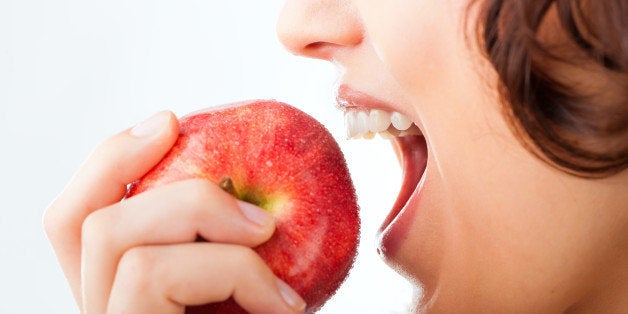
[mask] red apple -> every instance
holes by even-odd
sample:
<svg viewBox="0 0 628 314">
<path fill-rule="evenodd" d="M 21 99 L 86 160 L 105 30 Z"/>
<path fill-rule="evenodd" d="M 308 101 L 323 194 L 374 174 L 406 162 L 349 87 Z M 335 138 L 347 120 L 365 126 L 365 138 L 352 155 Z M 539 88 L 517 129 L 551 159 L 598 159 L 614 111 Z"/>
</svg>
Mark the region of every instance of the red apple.
<svg viewBox="0 0 628 314">
<path fill-rule="evenodd" d="M 305 299 L 308 313 L 316 311 L 331 297 L 347 275 L 355 257 L 359 233 L 359 218 L 355 192 L 343 155 L 330 133 L 316 120 L 292 106 L 279 102 L 258 100 L 213 108 L 184 117 L 180 120 L 180 135 L 174 146 L 164 159 L 140 180 L 131 185 L 128 196 L 132 196 L 148 189 L 185 179 L 204 178 L 217 183 L 232 183 L 234 196 L 263 208 L 276 216 L 276 230 L 270 240 L 254 249 L 274 272 Z M 236 313 L 245 312 L 231 299 L 225 302 L 186 309 L 188 313 Z"/>
</svg>

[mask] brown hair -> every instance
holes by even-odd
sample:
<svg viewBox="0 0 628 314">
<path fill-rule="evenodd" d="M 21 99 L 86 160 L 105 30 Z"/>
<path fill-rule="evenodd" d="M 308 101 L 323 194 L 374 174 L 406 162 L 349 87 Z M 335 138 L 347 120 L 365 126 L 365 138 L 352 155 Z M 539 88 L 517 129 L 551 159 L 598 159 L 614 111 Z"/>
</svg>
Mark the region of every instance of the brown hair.
<svg viewBox="0 0 628 314">
<path fill-rule="evenodd" d="M 506 116 L 526 147 L 538 156 L 565 171 L 582 177 L 601 177 L 620 172 L 628 166 L 628 1 L 622 0 L 482 0 L 478 23 L 478 37 L 488 59 L 493 65 L 499 75 L 501 96 L 508 106 L 504 106 Z"/>
</svg>

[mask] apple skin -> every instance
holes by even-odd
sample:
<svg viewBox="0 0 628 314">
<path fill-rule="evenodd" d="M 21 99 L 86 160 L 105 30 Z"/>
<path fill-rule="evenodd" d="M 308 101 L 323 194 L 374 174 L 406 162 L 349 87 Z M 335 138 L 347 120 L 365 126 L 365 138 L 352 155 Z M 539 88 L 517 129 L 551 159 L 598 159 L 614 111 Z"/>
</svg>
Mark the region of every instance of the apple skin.
<svg viewBox="0 0 628 314">
<path fill-rule="evenodd" d="M 270 240 L 254 249 L 276 274 L 306 300 L 308 314 L 317 311 L 335 292 L 346 277 L 354 261 L 358 244 L 360 224 L 356 194 L 342 152 L 330 133 L 318 121 L 292 106 L 272 100 L 256 100 L 215 107 L 180 118 L 180 133 L 177 141 L 161 162 L 128 189 L 128 198 L 151 188 L 186 179 L 203 178 L 216 183 L 227 177 L 232 180 L 239 198 L 257 205 L 272 213 L 276 220 L 276 230 Z M 231 299 L 224 302 L 186 308 L 186 313 L 247 313 Z"/>
</svg>

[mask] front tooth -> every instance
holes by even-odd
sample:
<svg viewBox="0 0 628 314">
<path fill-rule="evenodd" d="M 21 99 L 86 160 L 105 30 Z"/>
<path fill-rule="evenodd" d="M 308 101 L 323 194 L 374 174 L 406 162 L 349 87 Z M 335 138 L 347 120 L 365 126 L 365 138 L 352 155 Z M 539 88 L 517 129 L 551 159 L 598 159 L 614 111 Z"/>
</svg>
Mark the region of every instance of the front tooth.
<svg viewBox="0 0 628 314">
<path fill-rule="evenodd" d="M 400 113 L 396 112 L 393 112 L 390 119 L 392 124 L 396 129 L 401 130 L 401 131 L 406 130 L 412 125 L 412 121 L 405 116 Z"/>
<path fill-rule="evenodd" d="M 355 112 L 351 111 L 347 111 L 345 114 L 345 125 L 347 133 L 347 138 L 351 139 L 352 138 L 356 135 L 355 130 L 355 126 L 354 128 L 356 118 L 355 117 Z"/>
<path fill-rule="evenodd" d="M 355 116 L 355 122 L 353 126 L 355 131 L 354 134 L 357 135 L 363 135 L 369 132 L 369 118 L 366 112 L 362 111 L 359 111 Z"/>
<path fill-rule="evenodd" d="M 381 110 L 373 109 L 375 110 L 371 110 L 369 117 L 369 122 L 368 127 L 371 132 L 375 133 L 382 132 L 388 129 L 391 123 L 391 117 L 389 113 L 385 111 Z"/>
<path fill-rule="evenodd" d="M 397 112 L 388 112 L 381 110 L 374 109 L 369 112 L 365 111 L 349 110 L 345 111 L 345 122 L 348 139 L 363 138 L 368 139 L 373 138 L 375 134 L 380 134 L 381 137 L 386 138 L 399 137 L 409 135 L 422 134 L 417 126 L 405 116 Z"/>
</svg>

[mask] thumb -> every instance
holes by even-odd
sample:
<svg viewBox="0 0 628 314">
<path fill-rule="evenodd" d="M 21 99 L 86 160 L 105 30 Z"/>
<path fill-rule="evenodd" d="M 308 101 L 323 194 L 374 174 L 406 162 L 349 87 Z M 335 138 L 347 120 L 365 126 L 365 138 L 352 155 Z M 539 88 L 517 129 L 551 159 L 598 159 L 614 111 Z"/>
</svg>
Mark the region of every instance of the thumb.
<svg viewBox="0 0 628 314">
<path fill-rule="evenodd" d="M 177 139 L 178 135 L 178 121 L 172 112 L 162 111 L 132 128 L 115 135 L 102 142 L 87 159 L 65 189 L 52 203 L 46 210 L 44 217 L 44 226 L 62 267 L 71 286 L 76 299 L 80 304 L 80 274 L 81 230 L 83 222 L 88 215 L 96 210 L 120 201 L 125 194 L 127 184 L 140 178 L 161 160 Z"/>
<path fill-rule="evenodd" d="M 81 204 L 89 212 L 112 204 L 121 200 L 125 193 L 127 185 L 141 177 L 159 162 L 176 141 L 178 133 L 178 121 L 171 111 L 162 111 L 131 128 L 111 137 L 100 144 L 89 157 L 65 190 L 71 192 L 72 204 Z"/>
</svg>

